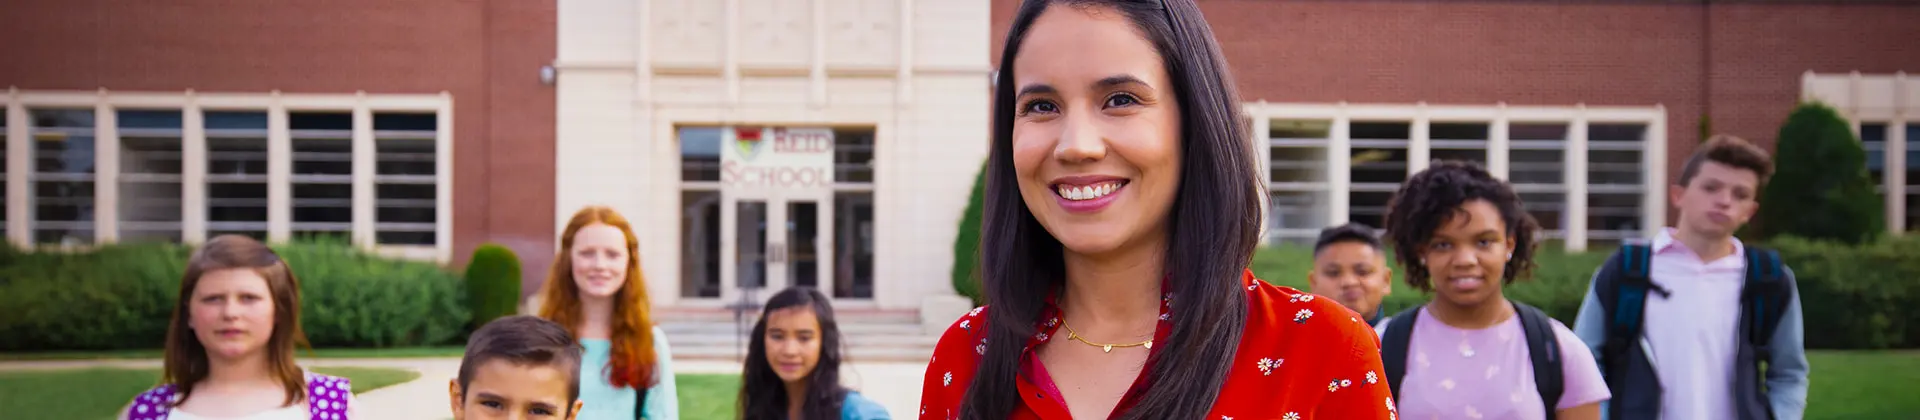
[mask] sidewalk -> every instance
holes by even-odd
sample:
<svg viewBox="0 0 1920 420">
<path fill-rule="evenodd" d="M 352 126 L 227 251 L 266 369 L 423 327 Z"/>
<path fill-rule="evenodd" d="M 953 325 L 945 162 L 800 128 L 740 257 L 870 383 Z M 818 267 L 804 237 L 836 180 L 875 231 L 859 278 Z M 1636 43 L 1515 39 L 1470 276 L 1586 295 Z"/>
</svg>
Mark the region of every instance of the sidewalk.
<svg viewBox="0 0 1920 420">
<path fill-rule="evenodd" d="M 299 362 L 304 366 L 341 366 L 398 368 L 421 372 L 419 379 L 356 395 L 358 410 L 364 420 L 402 420 L 449 419 L 448 382 L 458 375 L 459 358 L 399 358 L 395 359 L 306 359 Z M 922 376 L 927 365 L 923 363 L 897 362 L 871 362 L 843 366 L 842 381 L 849 387 L 884 406 L 895 419 L 912 419 L 918 417 Z M 122 360 L 0 361 L 0 371 L 106 368 L 160 368 L 160 361 L 156 359 L 130 359 Z M 736 362 L 692 360 L 674 364 L 677 375 L 707 374 L 739 374 L 742 365 Z"/>
</svg>

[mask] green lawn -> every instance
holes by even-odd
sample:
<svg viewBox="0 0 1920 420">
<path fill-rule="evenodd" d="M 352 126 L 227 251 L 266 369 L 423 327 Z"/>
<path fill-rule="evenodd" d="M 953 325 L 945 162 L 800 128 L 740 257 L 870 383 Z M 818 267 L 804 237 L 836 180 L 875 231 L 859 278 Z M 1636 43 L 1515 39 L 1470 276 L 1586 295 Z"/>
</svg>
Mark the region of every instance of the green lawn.
<svg viewBox="0 0 1920 420">
<path fill-rule="evenodd" d="M 160 373 L 155 369 L 129 369 L 97 368 L 85 369 L 33 371 L 1 371 L 0 373 L 0 413 L 31 413 L 33 418 L 66 419 L 110 419 L 135 395 L 151 387 L 158 381 Z M 312 368 L 316 372 L 346 377 L 352 380 L 353 392 L 360 393 L 412 380 L 420 376 L 417 372 L 395 369 L 347 367 Z"/>
<path fill-rule="evenodd" d="M 1809 362 L 1812 367 L 1807 419 L 1875 419 L 1914 418 L 1920 411 L 1920 399 L 1913 396 L 1920 392 L 1920 351 L 1910 350 L 1890 351 L 1810 351 Z"/>
<path fill-rule="evenodd" d="M 328 348 L 296 351 L 297 357 L 304 358 L 413 358 L 436 357 L 461 357 L 465 348 L 458 346 L 438 347 L 372 348 Z M 113 359 L 159 359 L 162 355 L 161 349 L 137 349 L 131 350 L 81 351 L 21 352 L 0 352 L 0 361 L 74 360 Z"/>
<path fill-rule="evenodd" d="M 676 376 L 676 382 L 681 419 L 736 419 L 737 403 L 741 379 L 739 375 L 727 374 L 685 374 Z"/>
</svg>

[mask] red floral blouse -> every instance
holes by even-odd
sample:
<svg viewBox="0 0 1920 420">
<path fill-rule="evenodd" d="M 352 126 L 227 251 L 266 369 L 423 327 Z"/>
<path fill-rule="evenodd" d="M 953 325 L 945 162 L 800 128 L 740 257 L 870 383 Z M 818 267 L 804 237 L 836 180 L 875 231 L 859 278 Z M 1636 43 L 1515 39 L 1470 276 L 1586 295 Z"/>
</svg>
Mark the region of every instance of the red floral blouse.
<svg viewBox="0 0 1920 420">
<path fill-rule="evenodd" d="M 1242 277 L 1250 303 L 1245 330 L 1223 389 L 1209 415 L 1209 420 L 1396 419 L 1395 405 L 1385 380 L 1375 332 L 1358 315 L 1334 302 L 1292 288 L 1272 285 L 1255 278 L 1249 270 Z M 957 418 L 980 357 L 985 351 L 984 340 L 988 320 L 984 306 L 958 319 L 942 337 L 924 377 L 920 420 Z M 1033 356 L 1033 348 L 1053 338 L 1059 326 L 1058 309 L 1049 304 L 1036 323 L 1037 334 L 1029 340 L 1017 384 L 1023 404 L 1015 408 L 1012 419 L 1063 420 L 1072 418 L 1049 377 Z M 1173 296 L 1164 297 L 1157 340 L 1169 334 L 1170 315 L 1167 304 Z M 1147 370 L 1143 370 L 1132 391 L 1148 386 Z M 1135 403 L 1130 399 L 1121 401 L 1116 412 Z"/>
</svg>

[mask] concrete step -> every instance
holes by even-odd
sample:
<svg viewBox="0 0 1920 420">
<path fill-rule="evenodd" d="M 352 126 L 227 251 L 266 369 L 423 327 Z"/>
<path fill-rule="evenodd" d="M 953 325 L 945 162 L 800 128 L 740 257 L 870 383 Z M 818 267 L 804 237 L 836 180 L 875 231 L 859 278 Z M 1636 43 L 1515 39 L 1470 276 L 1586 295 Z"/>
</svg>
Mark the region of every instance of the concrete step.
<svg viewBox="0 0 1920 420">
<path fill-rule="evenodd" d="M 736 331 L 751 331 L 753 323 L 736 323 L 728 321 L 726 322 L 662 322 L 658 325 L 671 336 L 698 334 L 732 334 Z M 842 333 L 850 336 L 873 335 L 926 335 L 919 323 L 856 323 L 840 322 L 838 326 Z"/>
<path fill-rule="evenodd" d="M 927 363 L 931 356 L 933 347 L 888 347 L 866 346 L 848 346 L 844 353 L 849 361 L 858 362 L 906 362 Z M 722 344 L 685 346 L 674 342 L 672 348 L 674 360 L 729 361 L 741 361 L 744 357 L 744 346 L 739 346 Z"/>
</svg>

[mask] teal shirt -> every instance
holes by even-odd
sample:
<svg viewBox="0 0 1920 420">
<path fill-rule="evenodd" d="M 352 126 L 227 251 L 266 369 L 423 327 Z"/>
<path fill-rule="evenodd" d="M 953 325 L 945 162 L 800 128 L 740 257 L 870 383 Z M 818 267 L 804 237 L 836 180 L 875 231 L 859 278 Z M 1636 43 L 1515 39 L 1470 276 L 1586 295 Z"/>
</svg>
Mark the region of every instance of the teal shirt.
<svg viewBox="0 0 1920 420">
<path fill-rule="evenodd" d="M 580 398 L 584 403 L 577 420 L 631 420 L 637 400 L 638 393 L 632 388 L 615 388 L 607 382 L 605 370 L 610 358 L 610 341 L 603 339 L 582 339 L 584 350 L 581 369 Z M 657 326 L 651 330 L 656 356 L 655 383 L 646 394 L 646 402 L 643 418 L 650 420 L 678 420 L 677 395 L 671 361 L 671 351 L 663 331 Z"/>
<path fill-rule="evenodd" d="M 843 401 L 841 420 L 891 420 L 891 416 L 884 407 L 873 401 L 866 398 L 857 392 L 849 391 Z"/>
</svg>

